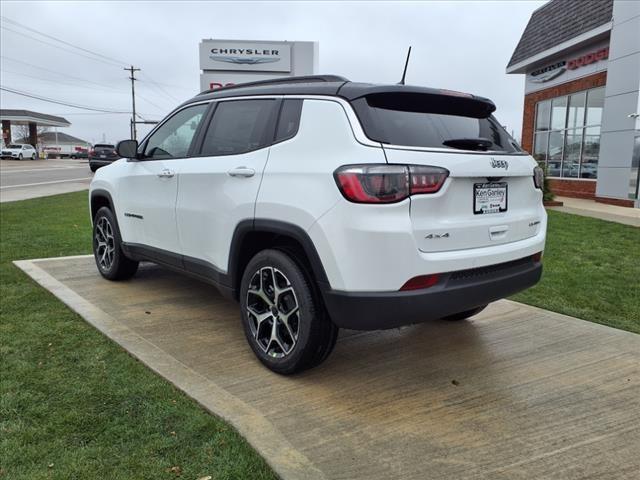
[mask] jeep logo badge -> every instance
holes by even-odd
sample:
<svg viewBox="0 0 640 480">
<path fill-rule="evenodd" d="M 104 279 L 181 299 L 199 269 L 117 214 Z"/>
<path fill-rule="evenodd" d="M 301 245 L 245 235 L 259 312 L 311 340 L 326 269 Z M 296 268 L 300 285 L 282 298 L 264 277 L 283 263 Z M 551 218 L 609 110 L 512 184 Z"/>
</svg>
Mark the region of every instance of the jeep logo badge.
<svg viewBox="0 0 640 480">
<path fill-rule="evenodd" d="M 490 164 L 492 168 L 503 168 L 508 171 L 508 162 L 505 160 L 496 160 L 495 158 L 491 158 Z"/>
</svg>

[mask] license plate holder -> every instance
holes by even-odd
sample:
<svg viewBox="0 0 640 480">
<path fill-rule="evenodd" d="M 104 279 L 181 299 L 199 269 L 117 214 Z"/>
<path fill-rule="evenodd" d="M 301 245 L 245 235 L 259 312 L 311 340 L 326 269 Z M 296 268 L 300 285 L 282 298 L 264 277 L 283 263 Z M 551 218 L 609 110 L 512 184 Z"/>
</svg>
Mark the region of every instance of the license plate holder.
<svg viewBox="0 0 640 480">
<path fill-rule="evenodd" d="M 507 182 L 488 182 L 484 183 L 474 183 L 474 189 L 473 208 L 474 214 L 490 214 L 506 212 L 508 207 L 508 186 Z"/>
</svg>

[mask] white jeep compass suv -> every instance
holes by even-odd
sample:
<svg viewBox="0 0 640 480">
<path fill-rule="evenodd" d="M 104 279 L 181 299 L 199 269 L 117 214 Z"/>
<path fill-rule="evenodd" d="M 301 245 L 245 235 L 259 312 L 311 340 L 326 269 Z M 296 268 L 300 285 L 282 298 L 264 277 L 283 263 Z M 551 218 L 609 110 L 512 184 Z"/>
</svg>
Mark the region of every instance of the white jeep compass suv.
<svg viewBox="0 0 640 480">
<path fill-rule="evenodd" d="M 471 317 L 489 303 L 532 286 L 540 279 L 547 218 L 542 203 L 542 172 L 532 157 L 522 151 L 491 114 L 496 108 L 490 100 L 470 94 L 412 86 L 353 83 L 339 76 L 315 76 L 256 82 L 204 92 L 178 107 L 139 144 L 131 139 L 118 143 L 117 151 L 123 158 L 97 171 L 90 188 L 90 203 L 96 264 L 103 277 L 115 281 L 133 276 L 140 261 L 151 261 L 212 283 L 226 296 L 240 302 L 242 323 L 249 344 L 261 362 L 277 373 L 288 374 L 320 364 L 334 348 L 339 327 L 354 329 L 385 329 L 440 318 L 455 320 Z"/>
</svg>

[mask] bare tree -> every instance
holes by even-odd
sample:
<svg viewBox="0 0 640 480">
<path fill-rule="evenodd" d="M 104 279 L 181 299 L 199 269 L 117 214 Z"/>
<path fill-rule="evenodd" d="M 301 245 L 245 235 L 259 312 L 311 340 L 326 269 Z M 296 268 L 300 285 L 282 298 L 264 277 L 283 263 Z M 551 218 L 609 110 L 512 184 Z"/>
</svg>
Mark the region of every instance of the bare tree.
<svg viewBox="0 0 640 480">
<path fill-rule="evenodd" d="M 15 138 L 17 142 L 22 143 L 29 143 L 29 125 L 15 125 Z M 45 133 L 51 131 L 51 127 L 42 126 L 38 126 L 36 130 L 37 130 L 37 142 L 42 144 L 41 136 Z"/>
</svg>

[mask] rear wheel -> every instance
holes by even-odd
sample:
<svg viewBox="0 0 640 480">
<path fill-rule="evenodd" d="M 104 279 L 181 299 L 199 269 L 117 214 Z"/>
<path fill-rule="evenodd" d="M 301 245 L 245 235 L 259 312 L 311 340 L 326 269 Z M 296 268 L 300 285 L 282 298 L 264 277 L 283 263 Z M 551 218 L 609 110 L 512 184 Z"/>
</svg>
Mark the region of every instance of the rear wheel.
<svg viewBox="0 0 640 480">
<path fill-rule="evenodd" d="M 282 374 L 292 374 L 316 366 L 327 358 L 335 345 L 339 329 L 330 320 L 308 273 L 296 263 L 290 255 L 278 250 L 265 250 L 255 255 L 248 264 L 242 277 L 240 294 L 243 326 L 247 340 L 255 354 L 262 363 L 274 372 Z"/>
<path fill-rule="evenodd" d="M 111 210 L 107 207 L 102 207 L 97 211 L 93 224 L 93 251 L 96 264 L 101 275 L 105 278 L 111 280 L 121 280 L 131 278 L 136 272 L 138 268 L 138 262 L 130 259 L 123 254 L 122 247 L 122 242 L 115 217 Z"/>
<path fill-rule="evenodd" d="M 457 321 L 464 320 L 473 316 L 479 313 L 485 309 L 488 306 L 486 305 L 478 307 L 473 309 L 443 317 L 444 320 L 453 321 Z"/>
<path fill-rule="evenodd" d="M 90 164 L 90 169 L 92 172 L 96 172 L 98 168 L 97 166 L 93 165 Z"/>
<path fill-rule="evenodd" d="M 35 160 L 36 158 L 36 154 L 34 153 L 33 155 L 32 153 L 31 160 Z"/>
</svg>

